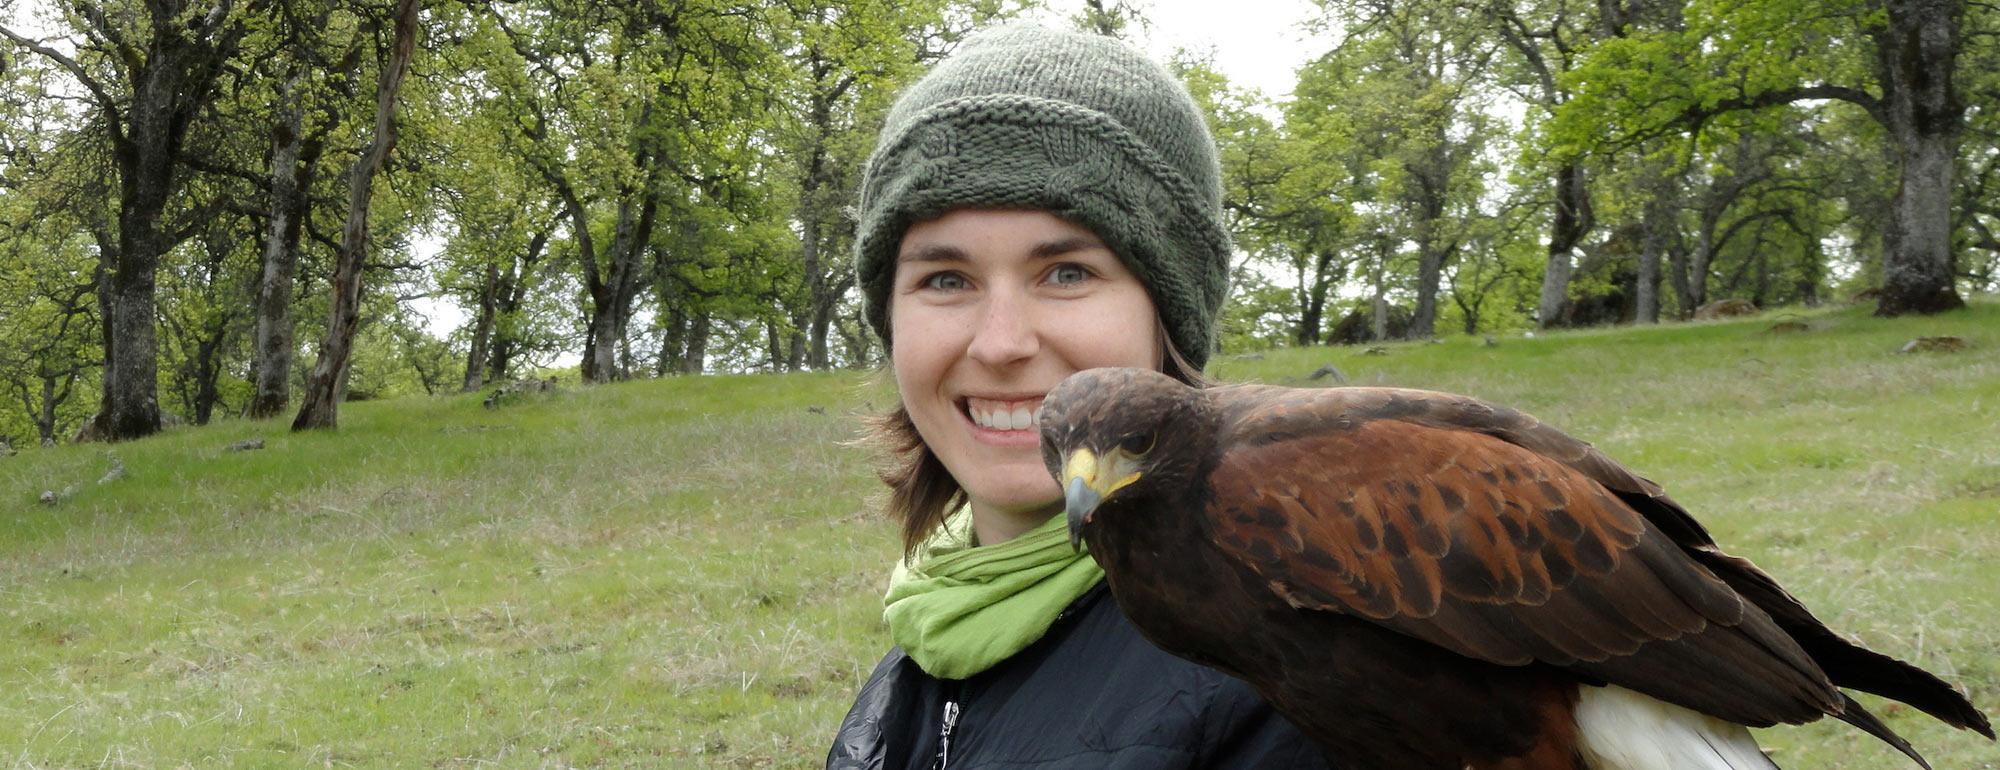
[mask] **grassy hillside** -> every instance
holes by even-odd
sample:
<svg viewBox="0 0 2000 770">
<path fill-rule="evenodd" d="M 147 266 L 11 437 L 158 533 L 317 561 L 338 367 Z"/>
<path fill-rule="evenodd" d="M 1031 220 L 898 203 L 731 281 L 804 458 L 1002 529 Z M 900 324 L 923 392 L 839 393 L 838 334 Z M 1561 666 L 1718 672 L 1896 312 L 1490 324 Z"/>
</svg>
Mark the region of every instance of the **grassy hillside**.
<svg viewBox="0 0 2000 770">
<path fill-rule="evenodd" d="M 816 767 L 854 689 L 887 645 L 878 599 L 894 549 L 894 528 L 873 514 L 866 456 L 848 445 L 858 416 L 893 398 L 861 374 L 681 378 L 566 391 L 490 412 L 474 396 L 346 405 L 338 434 L 291 436 L 278 425 L 231 421 L 128 444 L 61 447 L 0 460 L 0 762 L 23 767 Z M 1836 628 L 1965 683 L 1990 715 L 2000 710 L 2000 304 L 1941 317 L 1879 321 L 1854 308 L 1804 316 L 1810 332 L 1773 334 L 1774 316 L 1720 323 L 1392 346 L 1381 356 L 1353 349 L 1292 350 L 1218 361 L 1220 377 L 1295 384 L 1330 362 L 1352 381 L 1455 390 L 1518 406 L 1595 443 L 1665 486 L 1735 552 L 1758 560 Z M 1893 751 L 1838 723 L 1766 731 L 1764 739 L 1791 768 L 1900 768 Z M 1941 768 L 2000 767 L 2000 748 L 1901 708 L 1883 713 Z M 1895 354 L 1910 337 L 1937 334 L 1964 336 L 1971 349 L 1955 354 Z M 227 453 L 227 444 L 262 436 L 264 450 Z M 55 506 L 37 497 L 74 486 Z M 116 457 L 124 475 L 99 484 Z"/>
</svg>

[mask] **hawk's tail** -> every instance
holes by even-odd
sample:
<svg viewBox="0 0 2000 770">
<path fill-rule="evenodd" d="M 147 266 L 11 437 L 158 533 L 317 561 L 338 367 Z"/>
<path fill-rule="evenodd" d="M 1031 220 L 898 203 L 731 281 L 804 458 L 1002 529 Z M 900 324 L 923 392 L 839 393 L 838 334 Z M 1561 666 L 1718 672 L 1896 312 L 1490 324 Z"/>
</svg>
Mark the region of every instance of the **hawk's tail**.
<svg viewBox="0 0 2000 770">
<path fill-rule="evenodd" d="M 1860 646 L 1834 633 L 1767 575 L 1746 560 L 1709 549 L 1696 549 L 1689 552 L 1740 594 L 1765 611 L 1818 664 L 1835 686 L 1864 691 L 1906 703 L 1952 726 L 1971 730 L 1991 739 L 1996 737 L 1987 717 L 1953 686 L 1919 667 Z M 1897 747 L 1914 758 L 1916 754 L 1889 729 L 1848 698 L 1847 712 L 1863 715 L 1855 719 L 1841 718 Z"/>
</svg>

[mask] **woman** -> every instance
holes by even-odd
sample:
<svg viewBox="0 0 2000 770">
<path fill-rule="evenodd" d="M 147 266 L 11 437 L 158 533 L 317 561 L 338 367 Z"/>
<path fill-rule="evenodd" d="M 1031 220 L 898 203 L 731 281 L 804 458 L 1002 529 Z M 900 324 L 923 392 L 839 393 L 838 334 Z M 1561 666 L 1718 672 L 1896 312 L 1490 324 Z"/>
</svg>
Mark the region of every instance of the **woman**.
<svg viewBox="0 0 2000 770">
<path fill-rule="evenodd" d="M 1231 250 L 1221 225 L 1219 173 L 1213 143 L 1191 98 L 1169 72 L 1113 40 L 1009 24 L 978 34 L 899 97 L 864 173 L 856 260 L 870 321 L 888 345 L 902 406 L 877 427 L 893 450 L 891 512 L 903 521 L 905 556 L 892 575 L 885 617 L 897 646 L 877 667 L 838 732 L 828 768 L 1321 768 L 1319 752 L 1242 682 L 1163 653 L 1139 636 L 1108 596 L 1094 561 L 1072 550 L 1062 526 L 1060 490 L 1043 465 L 1034 424 L 1041 396 L 1073 371 L 1104 366 L 1155 367 L 1194 383 L 1211 348 Z"/>
</svg>

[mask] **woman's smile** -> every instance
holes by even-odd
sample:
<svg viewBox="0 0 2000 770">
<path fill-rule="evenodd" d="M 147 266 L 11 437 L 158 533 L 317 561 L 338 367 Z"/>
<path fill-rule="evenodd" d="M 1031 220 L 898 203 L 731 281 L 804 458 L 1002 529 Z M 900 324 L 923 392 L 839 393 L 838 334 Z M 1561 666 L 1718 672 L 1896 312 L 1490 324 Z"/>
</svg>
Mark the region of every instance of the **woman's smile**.
<svg viewBox="0 0 2000 770">
<path fill-rule="evenodd" d="M 979 427 L 996 432 L 1010 433 L 1023 432 L 1032 433 L 1035 425 L 1040 421 L 1042 395 L 1019 400 L 1001 400 L 973 397 L 966 397 L 965 410 L 969 419 Z"/>
</svg>

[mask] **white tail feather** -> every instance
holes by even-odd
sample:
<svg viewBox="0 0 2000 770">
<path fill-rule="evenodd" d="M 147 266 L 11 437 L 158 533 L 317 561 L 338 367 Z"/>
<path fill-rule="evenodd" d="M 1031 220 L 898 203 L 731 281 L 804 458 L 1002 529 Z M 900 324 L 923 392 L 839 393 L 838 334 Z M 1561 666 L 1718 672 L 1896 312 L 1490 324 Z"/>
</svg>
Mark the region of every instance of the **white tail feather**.
<svg viewBox="0 0 2000 770">
<path fill-rule="evenodd" d="M 1581 753 L 1592 770 L 1781 770 L 1760 749 L 1748 729 L 1743 726 L 1662 701 L 1623 688 L 1583 686 L 1575 714 Z"/>
</svg>

